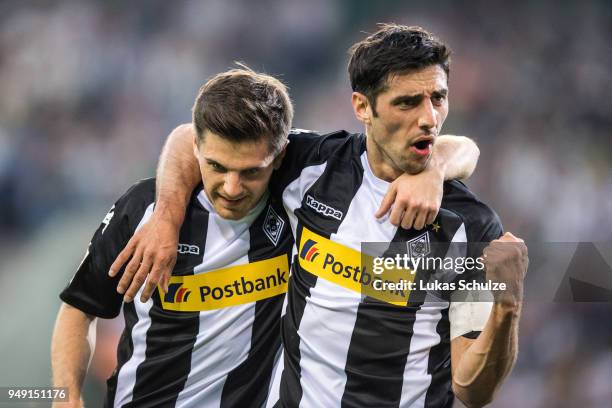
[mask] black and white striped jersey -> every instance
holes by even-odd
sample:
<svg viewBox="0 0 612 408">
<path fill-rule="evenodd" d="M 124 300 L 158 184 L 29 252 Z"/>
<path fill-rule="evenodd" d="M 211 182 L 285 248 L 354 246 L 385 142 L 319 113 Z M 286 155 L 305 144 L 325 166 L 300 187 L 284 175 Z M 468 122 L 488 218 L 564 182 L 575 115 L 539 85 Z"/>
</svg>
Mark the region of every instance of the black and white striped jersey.
<svg viewBox="0 0 612 408">
<path fill-rule="evenodd" d="M 374 215 L 389 185 L 374 175 L 367 162 L 365 136 L 338 132 L 322 136 L 306 132 L 297 132 L 292 135 L 283 166 L 276 174 L 272 186 L 281 195 L 295 239 L 291 276 L 281 324 L 284 357 L 282 375 L 274 377 L 275 386 L 280 387 L 280 405 L 286 407 L 446 407 L 452 405 L 450 362 L 450 335 L 477 335 L 488 318 L 490 304 L 471 305 L 477 313 L 458 307 L 453 309 L 447 298 L 398 306 L 364 296 L 360 293 L 355 264 L 347 269 L 346 264 L 358 258 L 362 241 L 407 242 L 417 239 L 427 239 L 430 243 L 469 242 L 488 242 L 501 236 L 502 228 L 497 215 L 470 192 L 461 182 L 445 182 L 442 206 L 436 221 L 440 228 L 417 231 L 394 227 L 387 219 L 377 220 Z"/>
<path fill-rule="evenodd" d="M 84 259 L 72 280 L 60 296 L 63 301 L 91 315 L 107 318 L 117 317 L 123 305 L 125 328 L 118 346 L 118 365 L 108 382 L 106 406 L 167 407 L 242 407 L 263 405 L 267 398 L 274 366 L 280 355 L 280 315 L 289 273 L 288 262 L 293 240 L 282 204 L 267 196 L 241 220 L 233 221 L 219 217 L 201 187 L 195 190 L 180 231 L 177 262 L 166 295 L 157 291 L 146 304 L 138 300 L 125 304 L 116 289 L 119 278 L 111 279 L 107 275 L 109 267 L 138 227 L 152 215 L 155 195 L 155 180 L 150 179 L 138 183 L 116 202 L 94 235 Z"/>
</svg>

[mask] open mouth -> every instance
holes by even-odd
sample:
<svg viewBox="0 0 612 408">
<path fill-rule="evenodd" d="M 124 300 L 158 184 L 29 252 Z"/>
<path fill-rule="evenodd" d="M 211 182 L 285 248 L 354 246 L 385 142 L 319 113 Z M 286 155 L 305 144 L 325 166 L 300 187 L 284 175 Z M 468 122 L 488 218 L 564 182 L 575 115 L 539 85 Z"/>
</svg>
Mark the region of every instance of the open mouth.
<svg viewBox="0 0 612 408">
<path fill-rule="evenodd" d="M 431 143 L 431 140 L 425 139 L 412 144 L 416 147 L 416 148 L 420 150 L 428 148 Z"/>
<path fill-rule="evenodd" d="M 433 144 L 433 137 L 425 137 L 420 139 L 415 142 L 410 146 L 410 150 L 414 153 L 418 155 L 425 156 L 430 154 L 431 148 Z"/>
</svg>

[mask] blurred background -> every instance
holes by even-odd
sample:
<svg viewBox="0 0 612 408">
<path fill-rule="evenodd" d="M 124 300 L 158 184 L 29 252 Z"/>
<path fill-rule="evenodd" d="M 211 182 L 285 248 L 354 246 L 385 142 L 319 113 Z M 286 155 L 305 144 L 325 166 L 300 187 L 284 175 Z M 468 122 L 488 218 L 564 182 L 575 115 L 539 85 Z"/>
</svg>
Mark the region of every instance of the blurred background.
<svg viewBox="0 0 612 408">
<path fill-rule="evenodd" d="M 458 2 L 454 1 L 403 2 L 354 0 L 204 1 L 72 1 L 0 1 L 0 331 L 0 386 L 44 386 L 50 382 L 49 345 L 60 292 L 75 271 L 92 234 L 114 201 L 136 180 L 152 176 L 165 136 L 178 124 L 189 121 L 191 107 L 198 90 L 209 76 L 231 67 L 235 60 L 280 77 L 288 84 L 296 107 L 295 127 L 327 131 L 341 129 L 362 131 L 351 111 L 346 49 L 383 21 L 421 26 L 435 33 L 453 48 L 450 82 L 450 113 L 443 132 L 472 136 L 481 148 L 480 165 L 468 185 L 486 202 L 498 211 L 507 229 L 528 240 L 540 242 L 612 241 L 612 81 L 612 3 L 605 1 Z M 520 332 L 521 348 L 518 364 L 491 407 L 608 407 L 612 396 L 612 305 L 541 303 L 525 306 Z M 115 345 L 123 321 L 101 322 L 97 350 L 86 386 L 86 400 L 97 406 L 115 362 Z"/>
</svg>

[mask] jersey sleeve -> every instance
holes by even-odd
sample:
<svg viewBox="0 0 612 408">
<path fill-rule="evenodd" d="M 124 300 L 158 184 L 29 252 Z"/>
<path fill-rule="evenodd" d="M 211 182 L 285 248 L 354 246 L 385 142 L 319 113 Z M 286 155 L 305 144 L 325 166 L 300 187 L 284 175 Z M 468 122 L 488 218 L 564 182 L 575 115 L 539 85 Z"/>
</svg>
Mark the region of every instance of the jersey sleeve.
<svg viewBox="0 0 612 408">
<path fill-rule="evenodd" d="M 281 166 L 278 170 L 274 172 L 270 184 L 270 188 L 273 193 L 282 194 L 286 186 L 298 178 L 304 169 L 310 166 L 321 164 L 328 160 L 340 146 L 350 142 L 351 134 L 345 131 L 339 131 L 322 135 L 312 131 L 297 129 L 292 129 L 289 135 L 289 143 Z"/>
<path fill-rule="evenodd" d="M 483 330 L 489 317 L 492 306 L 492 302 L 478 301 L 451 301 L 449 309 L 450 333 L 451 340 L 457 337 L 462 336 L 474 339 L 478 337 L 479 333 Z"/>
<path fill-rule="evenodd" d="M 61 293 L 60 298 L 66 303 L 88 314 L 104 318 L 112 318 L 118 316 L 123 300 L 123 296 L 116 292 L 116 288 L 122 274 L 123 270 L 113 279 L 108 276 L 109 269 L 115 259 L 128 242 L 144 212 L 148 201 L 153 202 L 154 192 L 154 182 L 150 179 L 136 184 L 113 205 L 92 237 L 83 259 L 71 281 Z"/>
<path fill-rule="evenodd" d="M 467 249 L 466 257 L 474 259 L 481 257 L 483 249 L 493 240 L 499 238 L 503 233 L 503 226 L 497 214 L 489 206 L 478 200 L 461 182 L 452 182 L 455 194 L 450 194 L 450 199 L 461 216 L 466 227 Z M 488 319 L 493 303 L 477 299 L 479 293 L 468 293 L 462 292 L 460 300 L 456 301 L 451 298 L 451 302 L 449 310 L 450 332 L 451 339 L 460 336 L 476 339 L 484 328 Z M 475 271 L 469 276 L 460 276 L 464 279 L 484 281 L 486 271 Z"/>
</svg>

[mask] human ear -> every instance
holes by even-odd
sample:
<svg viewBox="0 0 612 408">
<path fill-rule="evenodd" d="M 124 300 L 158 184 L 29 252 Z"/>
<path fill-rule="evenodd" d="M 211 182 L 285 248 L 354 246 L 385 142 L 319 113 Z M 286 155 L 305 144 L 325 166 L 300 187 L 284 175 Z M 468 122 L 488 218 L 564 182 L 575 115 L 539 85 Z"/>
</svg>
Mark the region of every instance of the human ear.
<svg viewBox="0 0 612 408">
<path fill-rule="evenodd" d="M 371 111 L 367 97 L 363 94 L 359 92 L 353 92 L 351 97 L 351 101 L 356 118 L 360 121 L 366 125 L 371 124 Z"/>
</svg>

